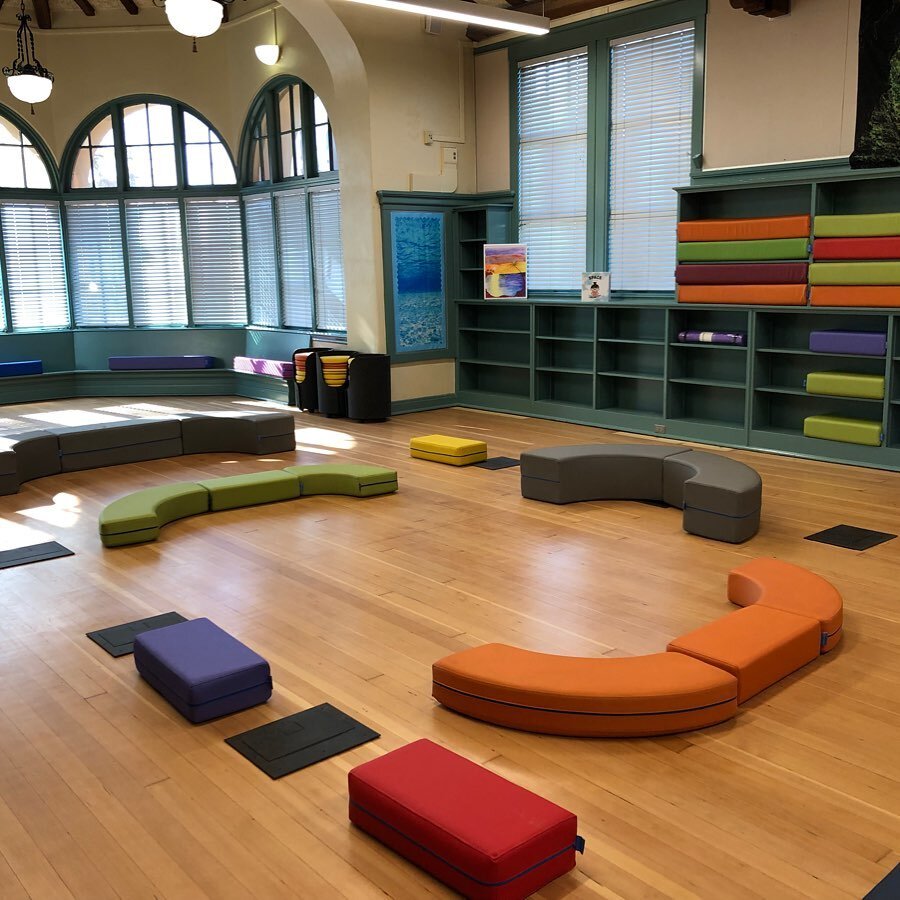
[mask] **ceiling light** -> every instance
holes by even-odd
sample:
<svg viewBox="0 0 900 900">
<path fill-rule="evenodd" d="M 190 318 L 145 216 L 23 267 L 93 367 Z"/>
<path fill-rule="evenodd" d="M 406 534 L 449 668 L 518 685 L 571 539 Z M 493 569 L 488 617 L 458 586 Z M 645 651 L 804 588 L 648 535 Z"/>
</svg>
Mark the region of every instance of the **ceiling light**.
<svg viewBox="0 0 900 900">
<path fill-rule="evenodd" d="M 271 66 L 275 65 L 278 61 L 280 57 L 280 47 L 276 44 L 262 44 L 255 46 L 254 51 L 256 56 L 260 62 L 266 65 Z"/>
<path fill-rule="evenodd" d="M 353 0 L 351 1 L 378 7 L 491 27 L 506 31 L 511 31 L 539 35 L 549 33 L 549 18 L 458 0 L 423 0 L 423 2 L 405 2 L 405 0 Z"/>
<path fill-rule="evenodd" d="M 19 24 L 17 31 L 17 57 L 10 66 L 3 68 L 2 72 L 7 78 L 7 84 L 14 97 L 32 105 L 30 112 L 34 113 L 33 104 L 46 100 L 52 92 L 54 77 L 36 58 L 34 47 L 34 36 L 28 23 L 32 18 L 25 13 L 24 0 L 21 0 L 21 9 L 17 17 Z"/>
<path fill-rule="evenodd" d="M 194 50 L 196 53 L 196 38 L 206 37 L 216 32 L 222 23 L 224 6 L 215 0 L 166 0 L 164 8 L 169 22 L 175 30 L 182 34 L 194 38 Z"/>
</svg>

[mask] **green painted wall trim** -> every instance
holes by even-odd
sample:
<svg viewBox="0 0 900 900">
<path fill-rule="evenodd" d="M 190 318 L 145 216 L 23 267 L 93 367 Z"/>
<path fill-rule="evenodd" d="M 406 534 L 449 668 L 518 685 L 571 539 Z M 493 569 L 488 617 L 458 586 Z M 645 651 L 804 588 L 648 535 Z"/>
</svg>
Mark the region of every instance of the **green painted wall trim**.
<svg viewBox="0 0 900 900">
<path fill-rule="evenodd" d="M 426 397 L 395 401 L 391 402 L 391 415 L 397 415 L 453 407 L 457 405 L 456 394 L 445 394 Z"/>
</svg>

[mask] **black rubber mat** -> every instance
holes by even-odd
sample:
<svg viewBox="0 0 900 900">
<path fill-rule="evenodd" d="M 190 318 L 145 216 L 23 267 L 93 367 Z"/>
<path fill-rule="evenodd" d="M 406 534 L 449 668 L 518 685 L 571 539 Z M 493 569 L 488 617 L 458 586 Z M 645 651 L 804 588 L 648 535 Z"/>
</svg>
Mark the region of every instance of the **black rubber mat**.
<svg viewBox="0 0 900 900">
<path fill-rule="evenodd" d="M 474 464 L 474 466 L 484 468 L 490 470 L 498 470 L 512 467 L 520 465 L 520 460 L 508 457 L 500 456 L 486 459 Z"/>
<path fill-rule="evenodd" d="M 805 539 L 856 551 L 863 551 L 896 538 L 898 535 L 845 525 L 839 525 L 806 537 Z"/>
<path fill-rule="evenodd" d="M 898 900 L 900 897 L 900 863 L 868 893 L 865 895 L 864 900 Z"/>
<path fill-rule="evenodd" d="M 18 566 L 68 556 L 74 555 L 74 552 L 56 542 L 46 542 L 3 551 L 0 551 L 0 569 Z"/>
<path fill-rule="evenodd" d="M 273 779 L 279 778 L 379 737 L 378 733 L 327 703 L 317 706 L 226 739 L 227 743 Z"/>
<path fill-rule="evenodd" d="M 140 633 L 187 621 L 184 617 L 174 611 L 163 614 L 87 633 L 87 637 L 91 639 L 114 657 L 119 657 L 133 653 L 134 638 Z"/>
</svg>

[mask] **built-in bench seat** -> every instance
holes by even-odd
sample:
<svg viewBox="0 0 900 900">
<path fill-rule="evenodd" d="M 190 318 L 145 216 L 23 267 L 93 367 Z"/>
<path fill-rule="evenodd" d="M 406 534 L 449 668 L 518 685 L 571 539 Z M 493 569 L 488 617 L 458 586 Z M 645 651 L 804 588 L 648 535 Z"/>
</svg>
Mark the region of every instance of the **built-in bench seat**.
<svg viewBox="0 0 900 900">
<path fill-rule="evenodd" d="M 109 370 L 114 371 L 191 369 L 205 369 L 214 368 L 216 363 L 216 357 L 205 355 L 181 355 L 171 356 L 154 355 L 150 356 L 113 356 L 108 358 Z"/>
</svg>

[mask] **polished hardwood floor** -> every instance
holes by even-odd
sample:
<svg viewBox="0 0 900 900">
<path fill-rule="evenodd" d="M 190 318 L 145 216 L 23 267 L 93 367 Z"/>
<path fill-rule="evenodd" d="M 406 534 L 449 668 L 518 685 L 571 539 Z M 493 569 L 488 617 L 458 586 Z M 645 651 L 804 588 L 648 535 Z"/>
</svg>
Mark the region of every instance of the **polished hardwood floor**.
<svg viewBox="0 0 900 900">
<path fill-rule="evenodd" d="M 351 827 L 346 818 L 346 778 L 349 768 L 421 736 L 432 738 L 575 811 L 588 846 L 575 871 L 540 892 L 541 898 L 859 899 L 900 860 L 900 539 L 861 553 L 804 541 L 804 535 L 840 523 L 898 532 L 900 474 L 725 449 L 760 470 L 765 486 L 762 529 L 752 541 L 736 547 L 684 534 L 679 511 L 623 501 L 554 507 L 521 498 L 517 470 L 456 469 L 408 458 L 409 437 L 434 431 L 486 439 L 494 456 L 560 443 L 653 440 L 579 426 L 464 410 L 440 410 L 368 425 L 296 414 L 298 449 L 272 458 L 206 454 L 57 476 L 28 483 L 18 495 L 0 498 L 0 549 L 57 539 L 77 555 L 0 572 L 0 898 L 67 898 L 236 898 L 418 898 L 451 896 L 443 887 Z M 746 703 L 735 720 L 712 729 L 657 740 L 578 740 L 517 733 L 468 720 L 436 706 L 430 697 L 430 664 L 449 652 L 493 640 L 551 652 L 615 656 L 660 650 L 671 637 L 726 613 L 726 571 L 746 559 L 768 554 L 807 566 L 833 581 L 845 595 L 845 637 L 837 650 Z M 270 659 L 277 688 L 270 704 L 201 726 L 191 726 L 138 678 L 130 657 L 113 659 L 83 636 L 86 631 L 174 609 L 189 617 L 208 616 Z M 366 500 L 327 496 L 197 517 L 167 526 L 158 543 L 104 551 L 95 532 L 101 507 L 123 493 L 159 483 L 325 461 L 385 464 L 399 470 L 400 493 Z M 226 737 L 327 700 L 380 731 L 382 739 L 274 782 L 223 743 Z M 271 405 L 232 398 L 82 400 L 0 407 L 0 431 L 193 409 L 249 409 Z"/>
</svg>

